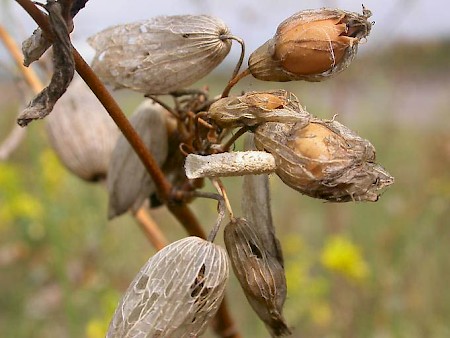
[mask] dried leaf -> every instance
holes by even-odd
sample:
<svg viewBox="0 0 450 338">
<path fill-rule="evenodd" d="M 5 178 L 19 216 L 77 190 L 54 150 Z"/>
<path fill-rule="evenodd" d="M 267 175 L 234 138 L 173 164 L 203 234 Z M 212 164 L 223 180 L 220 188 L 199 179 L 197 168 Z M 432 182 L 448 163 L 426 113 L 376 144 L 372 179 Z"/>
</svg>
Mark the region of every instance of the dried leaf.
<svg viewBox="0 0 450 338">
<path fill-rule="evenodd" d="M 52 76 L 50 84 L 33 99 L 18 118 L 18 124 L 23 127 L 35 119 L 41 119 L 48 115 L 59 98 L 63 95 L 70 83 L 74 75 L 75 67 L 72 51 L 72 47 L 69 36 L 69 32 L 65 21 L 61 13 L 62 9 L 59 3 L 54 1 L 48 1 L 45 7 L 49 14 L 49 22 L 54 36 L 53 47 L 53 62 L 54 72 Z"/>
<path fill-rule="evenodd" d="M 202 334 L 215 314 L 222 301 L 229 272 L 227 255 L 224 249 L 212 243 L 196 237 L 188 237 L 170 244 L 161 250 L 146 263 L 130 285 L 119 303 L 108 330 L 106 338 L 143 337 L 169 337 L 173 338 L 184 337 L 197 337 Z"/>
<path fill-rule="evenodd" d="M 98 181 L 106 178 L 111 156 L 119 135 L 118 128 L 93 93 L 80 77 L 75 77 L 64 96 L 56 103 L 52 114 L 46 118 L 47 124 L 47 132 L 52 146 L 63 164 L 72 172 L 80 178 L 89 181 Z"/>
<path fill-rule="evenodd" d="M 145 199 L 155 192 L 156 190 L 153 180 L 136 153 L 124 136 L 122 134 L 118 140 L 112 156 L 108 173 L 107 182 L 109 197 L 109 206 L 108 216 L 110 219 L 120 215 L 131 209 L 135 211 L 141 206 Z M 130 121 L 133 126 L 155 158 L 160 167 L 164 163 L 167 157 L 168 149 L 168 139 L 166 125 L 165 110 L 159 105 L 150 100 L 146 100 L 137 108 Z"/>
<path fill-rule="evenodd" d="M 96 55 L 92 64 L 93 69 L 104 82 L 118 88 L 128 88 L 148 94 L 166 94 L 187 87 L 205 76 L 221 62 L 229 52 L 231 45 L 231 40 L 225 39 L 230 30 L 220 19 L 204 15 L 178 15 L 157 17 L 150 20 L 111 27 L 91 37 L 88 41 L 96 50 Z"/>
</svg>

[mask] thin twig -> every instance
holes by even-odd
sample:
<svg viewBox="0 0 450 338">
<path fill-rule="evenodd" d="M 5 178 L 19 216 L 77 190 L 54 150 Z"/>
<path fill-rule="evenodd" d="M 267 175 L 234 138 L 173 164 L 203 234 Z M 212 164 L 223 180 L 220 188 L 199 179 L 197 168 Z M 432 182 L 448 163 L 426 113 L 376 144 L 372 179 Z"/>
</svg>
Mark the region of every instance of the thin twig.
<svg viewBox="0 0 450 338">
<path fill-rule="evenodd" d="M 168 241 L 162 232 L 145 207 L 141 207 L 133 216 L 139 224 L 147 238 L 155 248 L 159 251 L 168 244 Z"/>
<path fill-rule="evenodd" d="M 223 34 L 225 35 L 220 35 L 219 39 L 225 40 L 227 39 L 234 40 L 240 44 L 241 46 L 241 50 L 240 57 L 233 72 L 231 79 L 235 78 L 237 75 L 241 67 L 245 54 L 245 45 L 244 40 L 236 36 L 227 34 Z"/>
<path fill-rule="evenodd" d="M 15 42 L 1 24 L 0 26 L 0 40 L 2 40 L 6 48 L 14 60 L 25 79 L 35 93 L 39 93 L 43 88 L 42 82 L 40 81 L 35 72 L 31 69 L 24 66 L 22 62 L 23 56 L 21 52 L 17 46 Z"/>
<path fill-rule="evenodd" d="M 250 72 L 248 68 L 242 72 L 234 77 L 235 78 L 231 79 L 225 88 L 221 96 L 223 98 L 228 96 L 230 91 L 232 88 L 234 86 L 243 78 L 248 75 L 250 75 Z"/>
</svg>

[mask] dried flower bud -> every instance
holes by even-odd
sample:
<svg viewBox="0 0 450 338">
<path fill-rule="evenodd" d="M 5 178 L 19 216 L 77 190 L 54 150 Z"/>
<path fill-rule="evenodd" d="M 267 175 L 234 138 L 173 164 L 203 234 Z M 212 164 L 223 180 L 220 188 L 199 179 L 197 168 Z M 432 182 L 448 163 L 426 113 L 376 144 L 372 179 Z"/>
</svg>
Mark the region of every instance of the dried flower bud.
<svg viewBox="0 0 450 338">
<path fill-rule="evenodd" d="M 179 15 L 156 17 L 150 20 L 111 27 L 91 37 L 88 41 L 97 51 L 92 65 L 95 71 L 103 81 L 117 88 L 127 88 L 148 94 L 166 94 L 190 85 L 204 77 L 222 61 L 228 53 L 231 47 L 231 40 L 225 36 L 229 34 L 229 29 L 219 18 L 203 15 Z"/>
<path fill-rule="evenodd" d="M 274 37 L 257 49 L 249 58 L 249 70 L 254 77 L 266 81 L 288 81 L 295 80 L 320 81 L 337 74 L 347 68 L 356 55 L 358 45 L 360 40 L 368 36 L 372 25 L 367 19 L 371 16 L 371 12 L 363 7 L 363 15 L 336 9 L 305 10 L 295 14 L 280 24 Z"/>
<path fill-rule="evenodd" d="M 113 153 L 107 179 L 107 183 L 109 194 L 109 206 L 108 217 L 112 218 L 120 215 L 131 209 L 135 211 L 140 207 L 146 198 L 156 191 L 153 180 L 136 153 L 124 136 L 120 135 Z M 131 123 L 155 158 L 160 167 L 167 158 L 168 148 L 168 139 L 166 125 L 166 114 L 164 109 L 159 105 L 150 100 L 145 100 L 137 109 L 130 119 Z"/>
<path fill-rule="evenodd" d="M 197 337 L 202 334 L 213 317 L 222 301 L 229 272 L 227 255 L 224 249 L 212 243 L 196 237 L 187 237 L 171 244 L 161 250 L 146 263 L 130 285 L 119 303 L 108 330 L 106 338 L 139 337 Z"/>
<path fill-rule="evenodd" d="M 118 129 L 101 104 L 82 79 L 77 77 L 72 82 L 64 96 L 56 103 L 53 113 L 46 118 L 47 123 L 46 127 L 51 145 L 64 165 L 72 172 L 82 179 L 89 181 L 96 181 L 106 178 L 111 155 L 118 137 Z"/>
<path fill-rule="evenodd" d="M 375 150 L 371 143 L 336 121 L 325 121 L 314 118 L 307 126 L 291 123 L 286 124 L 274 123 L 267 123 L 258 127 L 255 132 L 255 144 L 258 149 L 270 152 L 275 158 L 277 166 L 276 173 L 289 186 L 309 196 L 335 202 L 360 201 L 377 201 L 381 189 L 393 184 L 393 177 L 380 166 L 374 163 L 375 159 Z"/>
<path fill-rule="evenodd" d="M 271 255 L 255 230 L 244 218 L 233 219 L 225 228 L 224 233 L 224 239 L 228 254 L 229 254 L 233 269 L 250 304 L 254 310 L 267 326 L 272 335 L 276 337 L 292 334 L 289 329 L 282 314 L 282 309 L 286 296 L 287 290 L 284 269 L 277 258 Z"/>
<path fill-rule="evenodd" d="M 293 94 L 284 90 L 270 90 L 272 91 L 250 92 L 238 97 L 228 97 L 220 99 L 211 105 L 207 115 L 211 119 L 220 127 L 225 128 L 230 128 L 242 126 L 247 126 L 251 127 L 266 122 L 297 122 L 301 120 L 307 122 L 310 114 L 303 110 L 296 96 Z"/>
</svg>

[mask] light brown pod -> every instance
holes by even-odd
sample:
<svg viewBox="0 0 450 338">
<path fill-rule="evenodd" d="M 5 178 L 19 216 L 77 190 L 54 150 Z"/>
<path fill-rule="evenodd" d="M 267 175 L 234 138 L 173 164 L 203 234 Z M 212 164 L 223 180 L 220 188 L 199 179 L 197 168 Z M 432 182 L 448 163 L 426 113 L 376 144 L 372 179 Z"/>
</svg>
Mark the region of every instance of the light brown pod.
<svg viewBox="0 0 450 338">
<path fill-rule="evenodd" d="M 360 137 L 348 128 L 336 121 L 326 121 L 315 118 L 306 126 L 293 123 L 282 124 L 278 123 L 267 123 L 258 127 L 255 132 L 255 142 L 257 149 L 270 152 L 275 158 L 277 166 L 276 173 L 289 186 L 309 196 L 335 202 L 360 201 L 377 201 L 381 190 L 393 183 L 394 179 L 387 171 L 375 163 L 375 149 L 370 142 Z"/>
<path fill-rule="evenodd" d="M 251 306 L 265 324 L 273 337 L 285 336 L 291 334 L 289 329 L 282 314 L 282 310 L 287 291 L 284 269 L 281 262 L 268 251 L 269 247 L 262 241 L 260 236 L 254 228 L 260 226 L 257 224 L 249 224 L 244 218 L 238 218 L 230 221 L 226 226 L 224 232 L 224 241 L 232 264 L 233 270 Z"/>
<path fill-rule="evenodd" d="M 204 77 L 222 61 L 228 53 L 231 47 L 231 41 L 227 36 L 230 30 L 220 19 L 205 15 L 178 15 L 156 17 L 149 20 L 111 27 L 89 38 L 88 42 L 97 51 L 92 66 L 102 80 L 116 88 L 127 88 L 148 94 L 166 94 L 187 87 Z"/>
<path fill-rule="evenodd" d="M 367 19 L 371 16 L 371 12 L 363 7 L 363 14 L 354 13 L 337 9 L 324 8 L 316 10 L 307 10 L 299 12 L 288 18 L 278 26 L 275 36 L 252 53 L 249 59 L 249 70 L 254 77 L 266 81 L 288 81 L 295 80 L 320 81 L 335 75 L 347 68 L 356 55 L 359 41 L 368 36 L 372 25 Z"/>
<path fill-rule="evenodd" d="M 108 216 L 110 219 L 120 215 L 130 210 L 136 211 L 148 197 L 156 191 L 154 182 L 134 150 L 122 134 L 118 140 L 112 156 L 111 162 L 107 179 L 107 185 L 109 196 Z M 146 100 L 137 108 L 130 119 L 131 123 L 146 145 L 153 155 L 155 159 L 160 166 L 165 162 L 168 152 L 168 139 L 166 125 L 166 114 L 164 109 L 159 105 L 150 100 Z"/>
<path fill-rule="evenodd" d="M 151 257 L 136 276 L 130 285 L 119 303 L 109 327 L 106 337 L 111 338 L 140 337 L 169 337 L 173 338 L 184 337 L 198 337 L 203 333 L 215 314 L 222 301 L 229 272 L 228 258 L 225 250 L 219 246 L 197 237 L 188 237 L 172 243 Z"/>
<path fill-rule="evenodd" d="M 64 165 L 72 172 L 83 180 L 96 181 L 106 178 L 111 155 L 118 137 L 118 129 L 104 108 L 82 79 L 77 77 L 72 82 L 67 91 L 55 105 L 53 112 L 46 119 L 46 129 L 52 147 Z"/>
<path fill-rule="evenodd" d="M 207 113 L 208 118 L 214 121 L 219 127 L 226 128 L 231 128 L 245 126 L 251 127 L 266 122 L 293 122 L 304 121 L 306 124 L 310 115 L 301 106 L 296 96 L 285 90 L 269 90 L 271 91 L 249 92 L 239 97 L 230 97 L 222 98 L 212 104 Z"/>
</svg>

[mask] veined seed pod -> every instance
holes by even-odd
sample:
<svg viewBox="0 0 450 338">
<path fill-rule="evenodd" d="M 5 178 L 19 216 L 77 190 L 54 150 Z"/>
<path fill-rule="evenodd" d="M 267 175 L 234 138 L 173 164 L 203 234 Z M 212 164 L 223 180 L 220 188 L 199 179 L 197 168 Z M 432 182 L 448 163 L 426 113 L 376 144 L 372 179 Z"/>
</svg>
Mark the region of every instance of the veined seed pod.
<svg viewBox="0 0 450 338">
<path fill-rule="evenodd" d="M 111 155 L 119 134 L 118 129 L 102 105 L 81 78 L 77 77 L 72 82 L 67 91 L 55 105 L 53 113 L 46 117 L 46 129 L 52 147 L 64 165 L 72 172 L 83 180 L 96 181 L 106 178 Z"/>
<path fill-rule="evenodd" d="M 250 92 L 238 97 L 230 97 L 222 98 L 212 104 L 206 115 L 220 127 L 225 128 L 232 128 L 242 126 L 247 126 L 251 127 L 266 122 L 295 122 L 304 121 L 306 125 L 309 118 L 309 114 L 301 106 L 296 96 L 293 94 L 284 90 L 269 90 L 271 91 Z"/>
<path fill-rule="evenodd" d="M 371 16 L 371 12 L 363 7 L 363 14 L 354 13 L 341 10 L 324 8 L 316 10 L 306 10 L 295 14 L 284 21 L 278 26 L 275 36 L 253 52 L 249 59 L 249 70 L 254 77 L 266 81 L 289 81 L 294 80 L 321 81 L 337 74 L 347 68 L 356 55 L 359 41 L 368 36 L 372 25 L 367 19 Z"/>
<path fill-rule="evenodd" d="M 152 179 L 136 153 L 124 136 L 120 135 L 113 153 L 107 179 L 107 184 L 109 195 L 109 205 L 108 216 L 110 219 L 120 215 L 129 210 L 136 211 L 149 196 L 157 190 Z M 150 100 L 145 100 L 137 109 L 130 119 L 131 123 L 155 158 L 160 167 L 167 158 L 168 148 L 168 139 L 166 125 L 166 111 L 159 105 Z"/>
<path fill-rule="evenodd" d="M 231 47 L 228 28 L 220 19 L 205 15 L 178 15 L 156 17 L 149 20 L 111 27 L 91 37 L 88 41 L 97 51 L 92 66 L 102 80 L 116 88 L 127 88 L 148 94 L 167 94 L 190 85 L 204 77 L 222 61 L 228 53 Z"/>
<path fill-rule="evenodd" d="M 106 338 L 145 337 L 169 337 L 173 338 L 184 337 L 197 337 L 202 334 L 213 317 L 221 303 L 229 273 L 227 254 L 223 248 L 212 243 L 196 237 L 188 237 L 170 244 L 161 250 L 146 263 L 130 285 L 119 303 L 108 330 Z"/>
<path fill-rule="evenodd" d="M 291 333 L 282 314 L 282 309 L 286 296 L 287 290 L 284 269 L 276 257 L 272 256 L 254 229 L 255 225 L 250 225 L 244 218 L 238 218 L 230 221 L 226 226 L 224 230 L 224 239 L 234 272 L 251 306 L 265 324 L 273 337 L 288 335 Z"/>
<path fill-rule="evenodd" d="M 326 121 L 315 118 L 306 126 L 293 123 L 282 124 L 278 123 L 266 123 L 256 128 L 255 135 L 255 144 L 258 149 L 267 151 L 275 157 L 277 175 L 289 186 L 309 196 L 335 202 L 360 201 L 377 201 L 381 190 L 394 182 L 393 177 L 385 170 L 375 163 L 375 150 L 371 143 L 336 121 Z"/>
</svg>

